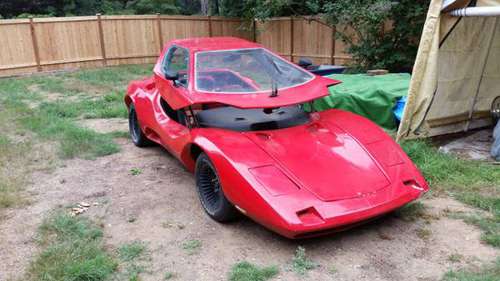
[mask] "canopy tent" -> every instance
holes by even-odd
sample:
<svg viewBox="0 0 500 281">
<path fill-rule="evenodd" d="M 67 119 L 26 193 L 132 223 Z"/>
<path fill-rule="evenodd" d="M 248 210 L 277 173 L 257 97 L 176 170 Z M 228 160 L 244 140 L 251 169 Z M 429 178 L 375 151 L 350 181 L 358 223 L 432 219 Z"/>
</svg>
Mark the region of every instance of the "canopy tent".
<svg viewBox="0 0 500 281">
<path fill-rule="evenodd" d="M 444 0 L 432 0 L 429 9 L 422 35 L 409 89 L 407 103 L 398 132 L 398 139 L 426 137 L 453 133 L 491 125 L 490 107 L 495 97 L 500 96 L 500 21 L 499 16 L 500 0 L 454 1 Z"/>
</svg>

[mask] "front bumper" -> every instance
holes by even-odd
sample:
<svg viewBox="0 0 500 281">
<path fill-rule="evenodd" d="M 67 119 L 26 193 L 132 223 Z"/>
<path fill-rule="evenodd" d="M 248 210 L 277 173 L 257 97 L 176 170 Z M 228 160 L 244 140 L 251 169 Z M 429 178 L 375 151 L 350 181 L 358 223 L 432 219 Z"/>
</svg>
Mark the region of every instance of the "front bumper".
<svg viewBox="0 0 500 281">
<path fill-rule="evenodd" d="M 411 189 L 397 197 L 394 197 L 390 200 L 381 201 L 383 194 L 369 198 L 359 198 L 346 200 L 351 202 L 330 202 L 314 208 L 308 208 L 307 212 L 311 213 L 304 219 L 299 218 L 300 223 L 295 223 L 284 221 L 278 226 L 271 226 L 270 228 L 280 234 L 288 238 L 297 239 L 321 236 L 349 229 L 377 218 L 393 211 L 417 199 L 427 191 L 427 189 L 421 190 Z M 347 205 L 358 206 L 350 209 L 345 208 Z M 314 216 L 319 217 L 314 220 Z M 344 212 L 340 211 L 342 208 Z"/>
</svg>

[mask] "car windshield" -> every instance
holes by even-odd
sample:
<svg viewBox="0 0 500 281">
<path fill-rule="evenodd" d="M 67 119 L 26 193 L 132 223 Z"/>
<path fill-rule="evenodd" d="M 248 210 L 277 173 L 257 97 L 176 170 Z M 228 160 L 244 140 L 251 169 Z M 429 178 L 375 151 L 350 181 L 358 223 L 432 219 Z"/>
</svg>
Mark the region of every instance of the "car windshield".
<svg viewBox="0 0 500 281">
<path fill-rule="evenodd" d="M 305 83 L 313 78 L 311 74 L 275 55 L 261 48 L 247 49 L 216 51 L 196 52 L 195 67 L 195 90 L 216 93 L 245 93 L 268 92 L 275 88 L 282 89 L 300 85 Z"/>
</svg>

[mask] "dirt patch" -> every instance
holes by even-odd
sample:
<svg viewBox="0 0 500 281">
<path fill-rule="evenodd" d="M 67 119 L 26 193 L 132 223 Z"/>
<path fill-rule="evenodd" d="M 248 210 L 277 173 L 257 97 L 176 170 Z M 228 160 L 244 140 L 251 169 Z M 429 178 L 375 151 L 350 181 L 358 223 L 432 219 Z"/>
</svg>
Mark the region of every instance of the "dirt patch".
<svg viewBox="0 0 500 281">
<path fill-rule="evenodd" d="M 487 161 L 494 161 L 490 154 L 491 145 L 493 144 L 493 130 L 490 128 L 477 131 L 464 137 L 459 137 L 443 145 L 439 149 L 439 151 L 450 154 L 451 153 L 456 155 L 462 158 L 467 159 Z"/>
<path fill-rule="evenodd" d="M 25 208 L 8 210 L 5 220 L 0 223 L 0 280 L 21 277 L 32 256 L 36 253 L 35 232 L 46 212 L 58 206 L 65 206 L 84 201 L 92 204 L 85 214 L 97 220 L 104 226 L 106 243 L 111 250 L 123 243 L 139 240 L 146 242 L 151 253 L 150 274 L 142 274 L 142 280 L 162 280 L 166 271 L 175 272 L 178 280 L 226 280 L 228 271 L 236 262 L 244 260 L 261 265 L 276 265 L 280 267 L 278 280 L 439 280 L 447 270 L 494 260 L 499 251 L 481 243 L 479 230 L 463 222 L 440 215 L 444 209 L 471 210 L 465 206 L 450 199 L 437 198 L 423 201 L 436 219 L 407 222 L 391 216 L 345 232 L 325 237 L 301 241 L 287 240 L 246 219 L 227 225 L 218 224 L 207 217 L 200 206 L 194 186 L 193 176 L 181 167 L 179 162 L 158 146 L 141 150 L 132 145 L 129 140 L 119 139 L 122 152 L 92 161 L 77 159 L 68 161 L 52 173 L 38 172 L 34 175 L 34 182 L 28 189 L 33 195 L 34 203 Z M 299 277 L 287 268 L 298 245 L 304 246 L 308 257 L 320 265 L 305 277 Z M 190 254 L 182 246 L 184 242 L 193 239 L 201 240 L 201 247 L 198 253 Z M 423 228 L 431 234 L 425 239 L 420 238 L 418 234 Z M 463 256 L 459 261 L 451 261 L 449 256 L 457 253 Z M 94 129 L 108 127 L 95 120 Z M 332 275 L 331 268 L 336 268 L 336 273 Z M 141 173 L 131 173 L 132 169 Z"/>
<path fill-rule="evenodd" d="M 66 102 L 71 102 L 78 101 L 81 97 L 81 96 L 77 94 L 69 95 L 57 92 L 52 92 L 44 91 L 40 89 L 40 85 L 36 84 L 34 84 L 27 87 L 30 92 L 39 94 L 42 98 L 35 100 L 30 100 L 26 101 L 28 105 L 31 109 L 38 107 L 41 103 L 46 102 L 55 102 L 64 100 Z"/>
<path fill-rule="evenodd" d="M 109 133 L 118 131 L 123 132 L 128 132 L 128 120 L 123 118 L 108 118 L 106 119 L 82 119 L 77 122 L 82 126 L 94 130 L 100 133 Z"/>
</svg>

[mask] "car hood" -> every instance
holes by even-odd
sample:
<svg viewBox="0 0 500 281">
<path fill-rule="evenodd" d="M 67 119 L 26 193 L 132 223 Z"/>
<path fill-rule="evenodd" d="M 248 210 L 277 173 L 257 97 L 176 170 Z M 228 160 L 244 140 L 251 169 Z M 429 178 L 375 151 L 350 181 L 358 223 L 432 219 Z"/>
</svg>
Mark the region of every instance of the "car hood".
<svg viewBox="0 0 500 281">
<path fill-rule="evenodd" d="M 245 133 L 247 137 L 266 152 L 275 162 L 278 167 L 293 181 L 300 187 L 308 190 L 321 200 L 326 201 L 333 201 L 353 198 L 376 192 L 388 186 L 390 182 L 381 167 L 360 142 L 342 129 L 331 123 L 322 124 L 318 122 L 306 125 L 271 131 L 251 132 Z"/>
</svg>

